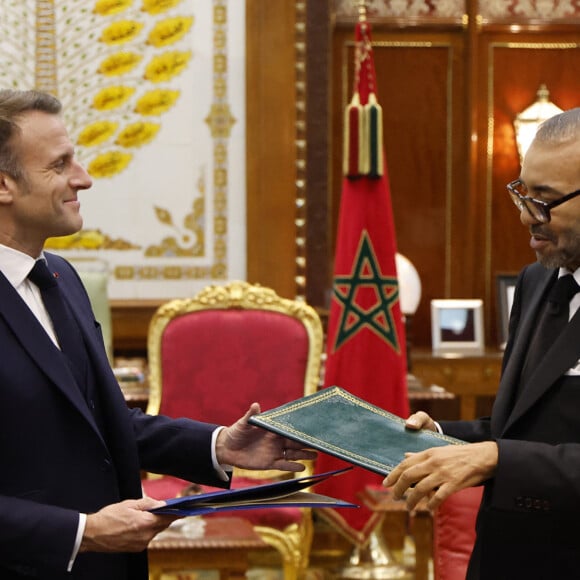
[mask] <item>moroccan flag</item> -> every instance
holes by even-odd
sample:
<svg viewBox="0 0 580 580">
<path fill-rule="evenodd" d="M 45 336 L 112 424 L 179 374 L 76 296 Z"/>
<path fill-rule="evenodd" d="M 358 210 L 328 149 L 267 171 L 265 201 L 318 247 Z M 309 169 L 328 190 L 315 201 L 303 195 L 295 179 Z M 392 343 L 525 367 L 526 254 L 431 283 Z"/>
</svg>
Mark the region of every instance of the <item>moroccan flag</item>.
<svg viewBox="0 0 580 580">
<path fill-rule="evenodd" d="M 407 372 L 404 325 L 399 299 L 399 289 L 395 264 L 396 244 L 390 194 L 382 145 L 382 111 L 376 97 L 376 84 L 369 23 L 361 20 L 356 26 L 354 95 L 345 113 L 344 176 L 336 246 L 333 291 L 328 325 L 325 387 L 336 385 L 384 409 L 405 418 L 409 415 L 406 379 Z M 324 509 L 319 512 L 356 545 L 364 547 L 379 518 L 362 506 L 355 510 Z M 342 476 L 320 484 L 318 491 L 360 504 L 356 494 L 369 485 L 380 485 L 383 477 L 360 468 L 356 468 Z M 322 472 L 344 466 L 340 460 L 321 454 L 317 461 L 317 470 Z"/>
</svg>

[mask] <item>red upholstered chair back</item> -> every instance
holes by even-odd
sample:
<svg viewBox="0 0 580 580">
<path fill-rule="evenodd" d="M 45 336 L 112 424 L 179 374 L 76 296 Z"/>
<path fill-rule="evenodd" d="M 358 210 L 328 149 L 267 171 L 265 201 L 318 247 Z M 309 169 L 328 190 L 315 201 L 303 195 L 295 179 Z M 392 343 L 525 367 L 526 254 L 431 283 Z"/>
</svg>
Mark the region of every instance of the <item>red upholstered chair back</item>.
<svg viewBox="0 0 580 580">
<path fill-rule="evenodd" d="M 210 286 L 192 298 L 171 301 L 160 307 L 152 320 L 149 333 L 150 397 L 148 412 L 165 414 L 174 417 L 185 416 L 219 424 L 229 425 L 243 414 L 253 401 L 259 402 L 263 411 L 316 391 L 318 385 L 322 339 L 321 322 L 315 311 L 305 303 L 281 298 L 271 289 L 242 282 L 232 282 L 224 286 Z"/>
<path fill-rule="evenodd" d="M 434 580 L 465 580 L 468 564 L 475 540 L 475 522 L 481 500 L 483 488 L 481 486 L 464 489 L 452 495 L 438 508 L 433 517 L 433 556 Z"/>
<path fill-rule="evenodd" d="M 161 382 L 162 394 L 159 412 L 171 416 L 203 417 L 207 421 L 228 425 L 237 419 L 254 400 L 259 401 L 265 410 L 301 396 L 304 392 L 309 343 L 306 329 L 299 320 L 278 312 L 242 309 L 191 311 L 172 319 L 164 329 L 161 345 Z"/>
</svg>

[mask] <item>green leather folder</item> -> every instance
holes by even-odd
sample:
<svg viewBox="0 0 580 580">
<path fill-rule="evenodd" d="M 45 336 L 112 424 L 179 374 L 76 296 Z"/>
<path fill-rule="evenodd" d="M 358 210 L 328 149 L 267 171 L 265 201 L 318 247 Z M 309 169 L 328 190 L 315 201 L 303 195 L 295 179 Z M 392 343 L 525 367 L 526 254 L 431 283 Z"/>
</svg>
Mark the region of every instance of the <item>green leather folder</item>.
<svg viewBox="0 0 580 580">
<path fill-rule="evenodd" d="M 329 454 L 382 475 L 388 474 L 404 457 L 406 452 L 418 452 L 432 447 L 466 443 L 460 440 L 427 430 L 414 431 L 406 428 L 404 420 L 355 396 L 337 386 L 324 389 L 318 392 L 251 417 L 250 423 L 300 442 L 307 446 Z"/>
</svg>

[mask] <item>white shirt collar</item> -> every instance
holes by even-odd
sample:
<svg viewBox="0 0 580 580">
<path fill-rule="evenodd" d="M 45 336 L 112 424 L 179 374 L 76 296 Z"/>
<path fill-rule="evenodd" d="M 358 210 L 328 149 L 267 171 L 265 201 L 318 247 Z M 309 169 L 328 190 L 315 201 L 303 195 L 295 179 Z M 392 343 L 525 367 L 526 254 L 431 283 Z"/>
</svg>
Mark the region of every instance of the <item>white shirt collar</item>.
<svg viewBox="0 0 580 580">
<path fill-rule="evenodd" d="M 36 260 L 30 256 L 24 253 L 4 245 L 0 244 L 0 270 L 12 285 L 16 288 L 22 284 L 30 272 Z M 40 258 L 45 258 L 42 252 Z"/>
</svg>

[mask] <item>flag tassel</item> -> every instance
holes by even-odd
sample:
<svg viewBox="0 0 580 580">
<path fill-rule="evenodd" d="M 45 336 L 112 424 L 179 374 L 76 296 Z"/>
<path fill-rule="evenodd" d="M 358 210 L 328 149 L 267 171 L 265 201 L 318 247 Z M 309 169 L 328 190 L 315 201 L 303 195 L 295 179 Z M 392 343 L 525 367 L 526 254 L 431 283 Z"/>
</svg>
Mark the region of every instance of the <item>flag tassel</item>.
<svg viewBox="0 0 580 580">
<path fill-rule="evenodd" d="M 368 102 L 365 106 L 365 119 L 368 126 L 366 132 L 368 140 L 368 176 L 376 178 L 382 176 L 384 172 L 383 161 L 383 113 L 382 108 L 378 102 L 375 93 L 371 92 L 368 98 Z"/>
<path fill-rule="evenodd" d="M 383 111 L 376 98 L 375 93 L 370 93 L 366 104 L 361 106 L 359 93 L 355 92 L 351 101 L 345 109 L 344 134 L 343 172 L 346 177 L 353 178 L 364 176 L 375 178 L 382 176 L 384 172 L 383 161 Z"/>
<path fill-rule="evenodd" d="M 344 133 L 343 172 L 345 176 L 353 178 L 368 173 L 369 164 L 368 149 L 368 124 L 365 106 L 361 106 L 359 92 L 355 92 L 350 103 L 347 106 L 345 110 Z"/>
</svg>

